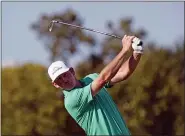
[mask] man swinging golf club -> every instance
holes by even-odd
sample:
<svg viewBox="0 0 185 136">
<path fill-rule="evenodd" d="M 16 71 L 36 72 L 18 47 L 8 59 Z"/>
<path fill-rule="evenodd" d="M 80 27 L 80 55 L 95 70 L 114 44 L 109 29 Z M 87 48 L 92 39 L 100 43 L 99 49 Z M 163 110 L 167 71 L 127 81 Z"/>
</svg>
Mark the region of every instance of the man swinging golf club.
<svg viewBox="0 0 185 136">
<path fill-rule="evenodd" d="M 52 81 L 53 85 L 57 88 L 62 88 L 64 96 L 64 103 L 65 107 L 69 113 L 74 119 L 84 130 L 87 135 L 131 135 L 123 118 L 116 105 L 106 89 L 111 87 L 116 84 L 128 78 L 133 72 L 135 70 L 138 63 L 143 52 L 143 46 L 139 44 L 141 40 L 134 36 L 129 36 L 125 35 L 122 40 L 122 49 L 118 54 L 99 74 L 95 73 L 90 74 L 81 79 L 76 79 L 74 69 L 66 66 L 62 61 L 58 61 L 54 62 L 50 65 L 48 69 L 48 73 Z M 132 55 L 126 60 L 125 59 L 129 51 L 132 51 Z"/>
</svg>

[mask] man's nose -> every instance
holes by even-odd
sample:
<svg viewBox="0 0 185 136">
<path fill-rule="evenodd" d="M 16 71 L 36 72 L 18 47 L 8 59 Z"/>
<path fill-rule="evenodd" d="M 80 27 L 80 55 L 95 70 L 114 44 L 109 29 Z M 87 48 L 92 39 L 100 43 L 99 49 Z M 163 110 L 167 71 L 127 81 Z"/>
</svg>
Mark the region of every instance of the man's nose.
<svg viewBox="0 0 185 136">
<path fill-rule="evenodd" d="M 68 82 L 68 79 L 67 78 L 63 78 L 64 83 L 65 82 Z"/>
</svg>

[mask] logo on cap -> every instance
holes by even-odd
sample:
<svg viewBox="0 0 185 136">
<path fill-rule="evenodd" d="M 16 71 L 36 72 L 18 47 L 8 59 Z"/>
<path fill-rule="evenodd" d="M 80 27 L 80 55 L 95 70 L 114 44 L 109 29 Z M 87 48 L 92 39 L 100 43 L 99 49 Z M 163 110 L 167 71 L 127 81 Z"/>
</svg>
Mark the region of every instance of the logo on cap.
<svg viewBox="0 0 185 136">
<path fill-rule="evenodd" d="M 62 69 L 62 67 L 54 67 L 53 70 L 52 74 L 54 75 L 58 70 Z"/>
</svg>

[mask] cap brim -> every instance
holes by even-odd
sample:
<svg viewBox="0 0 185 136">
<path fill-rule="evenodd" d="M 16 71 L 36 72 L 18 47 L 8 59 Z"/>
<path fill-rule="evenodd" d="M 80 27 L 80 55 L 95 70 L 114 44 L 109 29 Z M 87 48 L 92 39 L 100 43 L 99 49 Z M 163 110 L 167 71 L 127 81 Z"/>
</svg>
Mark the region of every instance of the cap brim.
<svg viewBox="0 0 185 136">
<path fill-rule="evenodd" d="M 61 69 L 56 72 L 53 77 L 52 81 L 54 82 L 55 81 L 57 77 L 66 72 L 70 69 L 68 68 L 64 69 Z"/>
</svg>

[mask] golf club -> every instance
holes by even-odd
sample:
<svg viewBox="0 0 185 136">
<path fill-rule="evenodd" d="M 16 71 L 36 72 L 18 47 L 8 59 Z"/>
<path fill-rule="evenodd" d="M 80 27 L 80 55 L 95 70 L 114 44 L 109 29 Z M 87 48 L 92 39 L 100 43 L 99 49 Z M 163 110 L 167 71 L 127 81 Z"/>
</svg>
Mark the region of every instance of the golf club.
<svg viewBox="0 0 185 136">
<path fill-rule="evenodd" d="M 92 29 L 84 27 L 71 24 L 60 21 L 54 20 L 52 20 L 49 26 L 49 31 L 51 32 L 53 27 L 55 23 L 57 23 L 65 25 L 74 27 L 87 30 L 95 32 L 106 35 L 117 38 L 118 39 L 123 39 L 121 37 L 111 34 L 103 32 L 102 32 Z"/>
<path fill-rule="evenodd" d="M 52 20 L 49 26 L 49 31 L 51 32 L 55 23 L 57 23 L 65 25 L 74 27 L 87 30 L 90 31 L 102 34 L 113 37 L 118 39 L 122 39 L 122 37 L 107 33 L 98 31 L 96 30 L 84 27 L 71 24 L 60 21 L 54 20 Z M 141 42 L 137 45 L 142 45 L 142 40 Z"/>
</svg>

